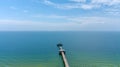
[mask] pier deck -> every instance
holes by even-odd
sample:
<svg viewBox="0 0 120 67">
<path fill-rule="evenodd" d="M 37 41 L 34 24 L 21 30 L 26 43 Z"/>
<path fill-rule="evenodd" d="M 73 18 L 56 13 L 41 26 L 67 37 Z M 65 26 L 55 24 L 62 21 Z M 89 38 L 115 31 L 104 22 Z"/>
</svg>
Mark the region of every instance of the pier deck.
<svg viewBox="0 0 120 67">
<path fill-rule="evenodd" d="M 59 44 L 57 45 L 59 49 L 59 53 L 61 56 L 65 67 L 69 67 L 69 65 L 67 59 L 65 55 L 65 50 L 62 48 L 62 44 Z"/>
</svg>

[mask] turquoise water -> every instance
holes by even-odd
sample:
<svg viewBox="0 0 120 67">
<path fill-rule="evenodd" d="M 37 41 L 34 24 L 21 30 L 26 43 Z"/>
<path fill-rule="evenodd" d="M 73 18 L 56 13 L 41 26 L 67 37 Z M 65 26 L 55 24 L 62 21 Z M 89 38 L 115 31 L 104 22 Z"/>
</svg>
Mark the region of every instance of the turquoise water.
<svg viewBox="0 0 120 67">
<path fill-rule="evenodd" d="M 0 67 L 64 67 L 62 62 L 61 58 L 58 53 L 58 49 L 56 45 L 57 43 L 62 42 L 66 51 L 67 58 L 70 65 L 70 67 L 119 67 L 120 65 L 120 32 L 0 32 Z"/>
</svg>

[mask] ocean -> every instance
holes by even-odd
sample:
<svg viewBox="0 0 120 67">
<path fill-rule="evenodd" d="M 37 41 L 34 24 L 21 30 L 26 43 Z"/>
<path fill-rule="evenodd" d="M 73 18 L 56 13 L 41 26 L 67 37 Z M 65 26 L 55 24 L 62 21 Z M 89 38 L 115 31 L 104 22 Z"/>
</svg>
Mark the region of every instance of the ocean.
<svg viewBox="0 0 120 67">
<path fill-rule="evenodd" d="M 68 60 L 68 62 L 70 65 L 70 67 L 120 67 L 120 32 L 110 31 L 69 31 L 64 32 L 62 31 L 47 31 L 49 32 L 41 31 L 42 32 L 34 31 L 28 31 L 24 32 L 20 31 L 1 31 L 0 34 L 0 67 L 64 67 L 63 63 L 62 62 L 61 57 L 59 54 L 59 50 L 57 46 L 55 46 L 59 43 L 63 43 L 63 47 L 66 51 L 66 55 Z"/>
</svg>

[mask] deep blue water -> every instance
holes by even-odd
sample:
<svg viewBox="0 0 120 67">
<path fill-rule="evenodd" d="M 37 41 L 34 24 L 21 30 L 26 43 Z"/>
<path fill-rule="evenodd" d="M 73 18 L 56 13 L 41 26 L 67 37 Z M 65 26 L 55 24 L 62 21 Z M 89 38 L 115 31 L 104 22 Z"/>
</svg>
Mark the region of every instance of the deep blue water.
<svg viewBox="0 0 120 67">
<path fill-rule="evenodd" d="M 0 67 L 63 67 L 62 60 L 61 62 L 61 58 L 58 54 L 58 49 L 56 45 L 56 44 L 60 42 L 62 43 L 64 48 L 66 51 L 67 58 L 69 63 L 71 67 L 111 67 L 118 67 L 120 62 L 120 32 L 89 32 L 91 31 L 87 32 L 82 31 L 80 32 L 0 32 Z"/>
</svg>

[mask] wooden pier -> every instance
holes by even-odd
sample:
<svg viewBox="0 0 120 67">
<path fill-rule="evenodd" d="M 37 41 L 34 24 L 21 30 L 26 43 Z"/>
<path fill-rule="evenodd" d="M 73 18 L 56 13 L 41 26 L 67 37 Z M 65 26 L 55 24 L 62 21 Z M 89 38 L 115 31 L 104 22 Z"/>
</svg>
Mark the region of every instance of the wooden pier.
<svg viewBox="0 0 120 67">
<path fill-rule="evenodd" d="M 61 55 L 63 62 L 65 67 L 69 67 L 69 65 L 65 55 L 65 51 L 62 46 L 63 45 L 59 43 L 60 44 L 57 44 L 58 49 L 59 47 L 59 55 Z"/>
</svg>

